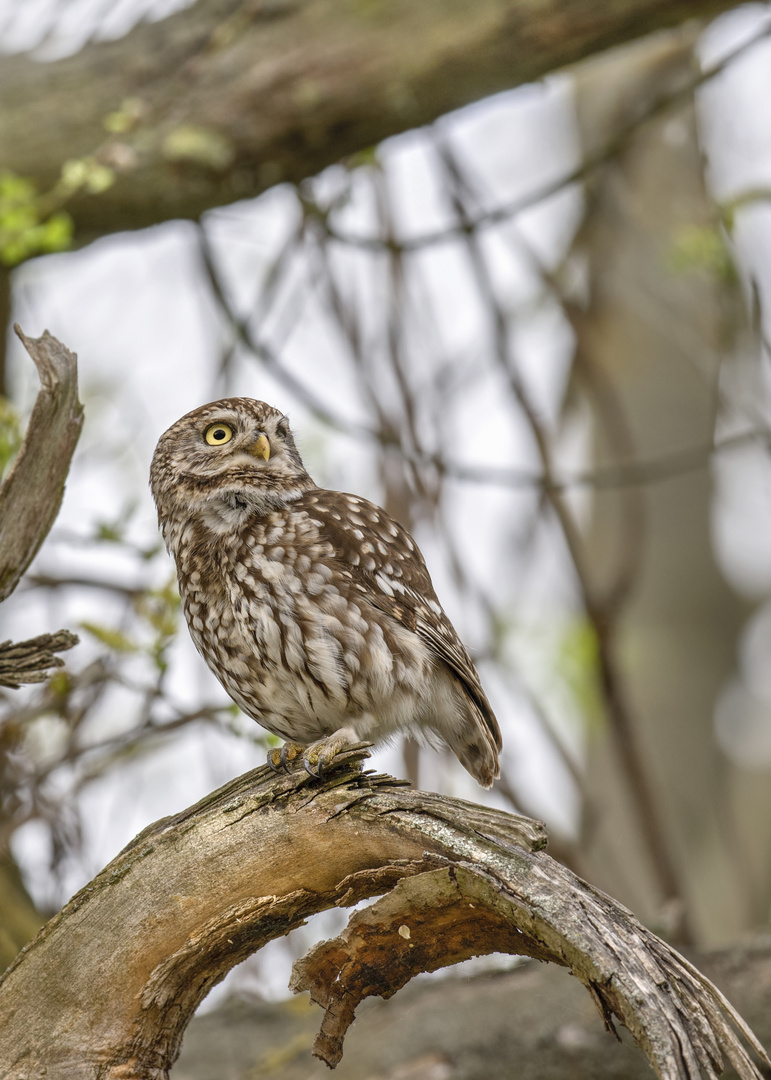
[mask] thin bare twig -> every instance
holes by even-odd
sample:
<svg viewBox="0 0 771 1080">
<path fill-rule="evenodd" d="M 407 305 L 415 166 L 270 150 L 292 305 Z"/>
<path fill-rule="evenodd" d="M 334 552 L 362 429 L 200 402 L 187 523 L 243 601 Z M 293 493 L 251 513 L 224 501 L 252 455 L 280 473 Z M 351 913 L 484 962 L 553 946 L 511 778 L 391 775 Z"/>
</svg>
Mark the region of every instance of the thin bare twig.
<svg viewBox="0 0 771 1080">
<path fill-rule="evenodd" d="M 349 434 L 360 430 L 357 425 L 352 424 L 322 401 L 314 392 L 283 365 L 274 351 L 264 339 L 257 338 L 253 333 L 248 320 L 238 316 L 227 298 L 208 235 L 202 226 L 197 231 L 198 249 L 206 277 L 218 306 L 238 341 L 291 391 L 310 411 L 332 428 Z M 373 437 L 373 433 L 366 431 L 367 437 Z"/>
<path fill-rule="evenodd" d="M 552 468 L 550 472 L 494 464 L 472 465 L 450 459 L 445 455 L 402 445 L 393 424 L 388 420 L 374 394 L 367 394 L 369 404 L 377 407 L 378 422 L 374 427 L 353 422 L 334 411 L 282 364 L 274 350 L 263 340 L 257 339 L 247 320 L 237 315 L 226 297 L 209 240 L 202 229 L 199 233 L 201 255 L 209 282 L 220 310 L 243 346 L 298 398 L 319 421 L 352 438 L 379 444 L 396 451 L 413 465 L 434 470 L 439 474 L 460 482 L 557 493 L 579 488 L 618 489 L 658 483 L 707 467 L 713 457 L 748 443 L 761 442 L 771 447 L 771 428 L 758 427 L 728 437 L 638 460 L 618 461 L 608 465 L 567 473 Z M 321 264 L 331 308 L 351 346 L 353 357 L 362 363 L 362 343 L 352 322 L 353 314 L 346 308 L 325 256 Z M 363 389 L 369 384 L 363 379 L 359 382 Z M 324 246 L 319 244 L 317 250 L 323 254 Z"/>
<path fill-rule="evenodd" d="M 372 251 L 381 251 L 396 244 L 404 254 L 457 239 L 460 235 L 500 224 L 553 197 L 569 187 L 584 181 L 620 152 L 641 126 L 682 102 L 689 102 L 698 89 L 721 74 L 738 59 L 771 35 L 771 23 L 729 53 L 720 61 L 700 72 L 678 89 L 652 102 L 631 121 L 619 129 L 612 138 L 573 169 L 536 189 L 494 208 L 478 212 L 470 216 L 467 221 L 397 241 L 376 236 L 370 237 L 349 233 L 325 222 L 331 238 L 346 245 Z"/>
<path fill-rule="evenodd" d="M 681 900 L 683 895 L 676 867 L 670 853 L 659 809 L 643 766 L 634 723 L 616 662 L 613 612 L 604 606 L 592 584 L 579 530 L 567 503 L 553 483 L 554 470 L 551 440 L 517 368 L 511 349 L 507 321 L 499 302 L 486 260 L 463 197 L 463 175 L 452 151 L 446 143 L 437 141 L 437 152 L 445 168 L 454 209 L 458 216 L 479 293 L 493 320 L 495 354 L 501 371 L 526 419 L 538 451 L 544 478 L 544 495 L 558 522 L 574 569 L 587 617 L 594 630 L 597 642 L 600 684 L 610 725 L 619 746 L 620 755 L 637 811 L 638 820 L 648 854 L 664 898 Z M 689 932 L 683 924 L 684 937 Z"/>
</svg>

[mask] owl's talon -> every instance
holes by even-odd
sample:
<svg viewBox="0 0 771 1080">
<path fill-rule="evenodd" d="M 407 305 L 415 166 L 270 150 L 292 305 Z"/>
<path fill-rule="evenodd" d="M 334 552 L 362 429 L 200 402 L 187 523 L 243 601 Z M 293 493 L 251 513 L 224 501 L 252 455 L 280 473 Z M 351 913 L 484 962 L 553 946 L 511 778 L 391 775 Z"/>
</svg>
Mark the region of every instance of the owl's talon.
<svg viewBox="0 0 771 1080">
<path fill-rule="evenodd" d="M 337 753 L 348 745 L 347 741 L 342 742 L 333 735 L 318 741 L 305 748 L 303 755 L 303 765 L 307 773 L 315 779 L 324 779 L 325 774 L 328 773 Z"/>
<path fill-rule="evenodd" d="M 314 759 L 310 759 L 307 755 L 303 757 L 303 766 L 305 770 L 312 778 L 322 780 L 324 777 L 324 767 L 321 763 Z"/>
<path fill-rule="evenodd" d="M 351 743 L 346 739 L 331 736 L 303 749 L 303 765 L 307 773 L 313 778 L 322 780 L 335 769 L 369 756 L 369 748 L 375 744 L 368 742 Z"/>
<path fill-rule="evenodd" d="M 305 745 L 290 742 L 286 742 L 279 748 L 274 748 L 269 751 L 267 757 L 267 765 L 276 772 L 288 772 L 297 762 L 305 750 Z"/>
<path fill-rule="evenodd" d="M 280 761 L 283 768 L 288 771 L 304 753 L 305 747 L 303 744 L 289 742 L 285 742 L 280 749 Z"/>
</svg>

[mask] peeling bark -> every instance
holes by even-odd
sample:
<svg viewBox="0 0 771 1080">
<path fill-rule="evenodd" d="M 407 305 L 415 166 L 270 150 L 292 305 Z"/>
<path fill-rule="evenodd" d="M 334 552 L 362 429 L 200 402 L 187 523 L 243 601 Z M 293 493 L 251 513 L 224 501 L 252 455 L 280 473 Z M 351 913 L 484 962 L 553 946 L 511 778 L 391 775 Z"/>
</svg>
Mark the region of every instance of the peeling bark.
<svg viewBox="0 0 771 1080">
<path fill-rule="evenodd" d="M 45 681 L 50 673 L 50 669 L 63 666 L 64 661 L 55 653 L 68 650 L 78 643 L 78 637 L 65 629 L 52 634 L 44 634 L 24 642 L 14 643 L 10 641 L 0 643 L 0 686 L 16 689 L 25 684 L 39 683 Z"/>
<path fill-rule="evenodd" d="M 652 1080 L 654 1074 L 626 1031 L 619 1026 L 620 1042 L 607 1036 L 596 1008 L 583 986 L 556 965 L 527 960 L 512 970 L 492 959 L 475 972 L 449 968 L 444 977 L 414 980 L 387 1002 L 373 997 L 357 1010 L 357 1020 L 346 1036 L 344 1057 L 333 1075 L 341 1080 L 534 1080 Z M 172 1072 L 173 1080 L 323 1080 L 328 1070 L 320 1063 L 308 1063 L 318 1024 L 318 1009 L 304 996 L 277 1002 L 233 995 L 217 1008 L 194 1017 L 186 1032 L 179 1059 Z M 697 953 L 688 956 L 740 1010 L 766 1046 L 771 1046 L 771 939 L 763 936 L 721 953 Z M 736 1073 L 729 1067 L 722 1076 L 736 1080 Z"/>
<path fill-rule="evenodd" d="M 294 965 L 290 988 L 298 993 L 309 990 L 312 1000 L 326 1009 L 312 1053 L 332 1067 L 341 1061 L 345 1034 L 353 1021 L 356 1008 L 364 998 L 377 995 L 387 1000 L 418 973 L 434 971 L 489 952 L 501 952 L 549 960 L 554 958 L 536 938 L 513 922 L 510 907 L 500 894 L 499 884 L 461 865 L 452 865 L 402 881 L 373 906 L 352 916 L 344 933 L 334 940 L 321 943 Z"/>
<path fill-rule="evenodd" d="M 322 784 L 299 772 L 277 776 L 265 767 L 241 777 L 187 811 L 149 827 L 51 921 L 17 959 L 0 982 L 0 1078 L 18 1080 L 46 1075 L 46 1080 L 161 1080 L 176 1059 L 183 1031 L 197 1004 L 234 964 L 317 911 L 388 892 L 369 909 L 354 915 L 342 937 L 317 947 L 295 968 L 295 988 L 308 984 L 327 1010 L 316 1049 L 332 1064 L 339 1055 L 342 1037 L 360 998 L 373 993 L 389 997 L 415 973 L 488 951 L 524 952 L 566 967 L 589 989 L 609 1027 L 616 1017 L 629 1028 L 660 1077 L 670 1080 L 714 1074 L 729 1059 L 743 1078 L 760 1077 L 745 1048 L 745 1042 L 767 1063 L 763 1049 L 743 1022 L 707 979 L 617 903 L 579 879 L 545 853 L 545 833 L 539 823 L 404 787 L 390 778 L 363 773 L 354 751 L 335 776 Z"/>
<path fill-rule="evenodd" d="M 35 180 L 42 192 L 52 189 L 66 160 L 94 157 L 115 170 L 116 183 L 95 195 L 82 192 L 70 203 L 80 243 L 106 233 L 148 226 L 175 217 L 196 218 L 208 208 L 255 196 L 280 181 L 298 181 L 349 155 L 483 97 L 525 83 L 610 46 L 694 18 L 705 19 L 735 5 L 729 0 L 614 0 L 479 0 L 471 5 L 429 0 L 418 3 L 332 3 L 328 0 L 275 0 L 271 3 L 245 3 L 241 0 L 202 0 L 161 22 L 142 25 L 120 40 L 90 44 L 74 56 L 44 65 L 22 57 L 4 57 L 0 66 L 0 158 L 5 168 Z M 119 134 L 108 135 L 104 121 L 130 99 L 138 122 Z"/>
</svg>

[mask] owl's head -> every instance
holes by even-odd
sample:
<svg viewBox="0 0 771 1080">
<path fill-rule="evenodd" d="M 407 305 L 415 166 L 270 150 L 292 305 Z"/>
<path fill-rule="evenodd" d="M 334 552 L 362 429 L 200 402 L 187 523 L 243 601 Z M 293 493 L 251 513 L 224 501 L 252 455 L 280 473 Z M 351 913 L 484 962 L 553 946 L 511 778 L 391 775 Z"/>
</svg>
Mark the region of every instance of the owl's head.
<svg viewBox="0 0 771 1080">
<path fill-rule="evenodd" d="M 284 504 L 314 485 L 300 458 L 286 417 L 279 411 L 263 402 L 247 398 L 228 398 L 202 406 L 188 413 L 170 427 L 159 439 L 151 465 L 150 482 L 161 525 L 165 527 L 169 519 L 201 514 L 217 531 L 233 525 L 246 513 L 259 513 Z"/>
</svg>

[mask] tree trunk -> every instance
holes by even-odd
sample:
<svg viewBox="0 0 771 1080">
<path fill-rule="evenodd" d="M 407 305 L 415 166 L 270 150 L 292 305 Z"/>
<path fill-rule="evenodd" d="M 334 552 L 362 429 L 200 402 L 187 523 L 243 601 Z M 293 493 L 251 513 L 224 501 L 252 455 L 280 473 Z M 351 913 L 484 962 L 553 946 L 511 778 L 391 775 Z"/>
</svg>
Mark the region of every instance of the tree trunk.
<svg viewBox="0 0 771 1080">
<path fill-rule="evenodd" d="M 415 974 L 495 950 L 528 955 L 566 967 L 587 987 L 610 1031 L 615 1017 L 628 1027 L 661 1079 L 684 1080 L 730 1060 L 745 1079 L 760 1080 L 742 1038 L 770 1065 L 758 1041 L 706 978 L 611 899 L 577 878 L 543 852 L 546 837 L 539 823 L 407 788 L 386 777 L 363 773 L 354 748 L 336 775 L 321 785 L 301 771 L 276 777 L 266 766 L 229 784 L 191 809 L 147 828 L 46 926 L 0 981 L 0 1077 L 6 1080 L 44 1076 L 49 1080 L 161 1080 L 176 1059 L 185 1026 L 204 995 L 234 964 L 317 911 L 387 892 L 378 902 L 354 914 L 339 938 L 320 944 L 294 966 L 293 988 L 307 990 L 326 1010 L 313 1051 L 332 1066 L 341 1058 L 343 1038 L 360 1000 L 373 994 L 389 998 Z"/>
<path fill-rule="evenodd" d="M 357 5 L 305 0 L 245 4 L 240 0 L 202 0 L 161 22 L 141 25 L 119 41 L 92 43 L 70 58 L 42 64 L 21 56 L 4 57 L 0 66 L 0 158 L 5 169 L 34 180 L 42 193 L 55 188 L 64 162 L 91 158 L 115 171 L 114 185 L 89 194 L 88 171 L 70 171 L 54 202 L 72 185 L 78 190 L 68 201 L 80 243 L 102 234 L 143 227 L 172 218 L 195 218 L 209 208 L 254 196 L 280 181 L 300 181 L 344 157 L 490 94 L 531 81 L 600 49 L 691 18 L 705 18 L 735 5 L 729 0 L 550 0 L 481 0 L 474 4 L 452 4 L 444 0 Z"/>
<path fill-rule="evenodd" d="M 717 565 L 710 541 L 712 497 L 708 450 L 715 430 L 721 365 L 729 363 L 745 324 L 738 286 L 705 266 L 677 270 L 677 247 L 690 236 L 716 228 L 716 211 L 705 193 L 693 106 L 689 103 L 644 125 L 588 187 L 588 212 L 576 246 L 588 267 L 590 301 L 576 318 L 578 373 L 593 389 L 599 464 L 653 459 L 688 448 L 704 447 L 703 468 L 659 482 L 594 493 L 591 531 L 585 549 L 596 593 L 609 597 L 618 592 L 610 618 L 613 648 L 625 694 L 633 753 L 645 777 L 668 864 L 674 867 L 674 888 L 653 878 L 650 848 L 629 838 L 642 835 L 639 813 L 631 808 L 629 774 L 622 767 L 621 737 L 591 741 L 587 785 L 603 792 L 603 818 L 595 824 L 590 878 L 636 906 L 646 919 L 663 923 L 687 910 L 696 940 L 712 945 L 731 941 L 766 917 L 765 890 L 752 898 L 750 882 L 762 867 L 743 868 L 735 838 L 762 828 L 769 811 L 754 810 L 757 820 L 733 821 L 728 777 L 732 769 L 716 748 L 712 717 L 718 693 L 735 665 L 738 634 L 749 609 L 728 587 Z M 577 109 L 586 155 L 610 141 L 668 83 L 676 85 L 693 66 L 692 42 L 672 40 L 640 42 L 576 71 Z"/>
</svg>

